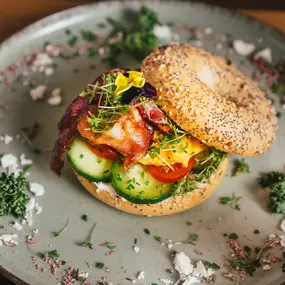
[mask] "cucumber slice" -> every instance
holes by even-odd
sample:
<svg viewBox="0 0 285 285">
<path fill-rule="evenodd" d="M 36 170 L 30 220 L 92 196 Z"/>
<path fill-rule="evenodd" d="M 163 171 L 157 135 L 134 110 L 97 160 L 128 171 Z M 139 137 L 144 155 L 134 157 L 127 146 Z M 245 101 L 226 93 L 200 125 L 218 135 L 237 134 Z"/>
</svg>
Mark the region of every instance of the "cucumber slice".
<svg viewBox="0 0 285 285">
<path fill-rule="evenodd" d="M 76 172 L 90 181 L 97 182 L 110 182 L 110 171 L 112 163 L 112 160 L 105 159 L 98 156 L 89 149 L 87 143 L 81 139 L 77 138 L 73 142 L 68 153 L 68 158 Z"/>
<path fill-rule="evenodd" d="M 151 175 L 148 171 L 147 167 L 140 164 L 136 164 L 127 170 L 124 169 L 122 165 L 118 162 L 114 161 L 112 165 L 110 179 L 111 177 L 111 182 L 115 190 L 119 195 L 132 202 L 138 204 L 154 204 L 162 201 L 170 197 L 172 193 L 173 185 L 175 184 L 169 183 L 163 183 L 155 179 Z"/>
</svg>

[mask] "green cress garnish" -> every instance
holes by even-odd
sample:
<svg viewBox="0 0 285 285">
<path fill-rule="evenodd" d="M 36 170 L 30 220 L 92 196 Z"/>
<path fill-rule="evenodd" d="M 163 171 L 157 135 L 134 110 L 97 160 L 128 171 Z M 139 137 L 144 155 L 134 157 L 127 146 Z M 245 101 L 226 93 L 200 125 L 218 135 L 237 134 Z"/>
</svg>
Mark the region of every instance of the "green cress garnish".
<svg viewBox="0 0 285 285">
<path fill-rule="evenodd" d="M 93 249 L 93 245 L 91 241 L 92 240 L 92 236 L 94 232 L 96 225 L 97 224 L 94 224 L 90 231 L 90 232 L 86 240 L 85 241 L 85 242 L 78 244 L 83 247 L 87 247 L 91 249 Z"/>
</svg>

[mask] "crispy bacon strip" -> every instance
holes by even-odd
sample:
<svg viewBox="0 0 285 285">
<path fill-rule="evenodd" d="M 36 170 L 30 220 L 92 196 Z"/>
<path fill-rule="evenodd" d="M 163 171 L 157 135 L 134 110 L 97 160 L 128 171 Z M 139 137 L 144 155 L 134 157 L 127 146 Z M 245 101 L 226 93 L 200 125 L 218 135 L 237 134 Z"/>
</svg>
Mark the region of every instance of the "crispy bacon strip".
<svg viewBox="0 0 285 285">
<path fill-rule="evenodd" d="M 134 164 L 140 159 L 142 158 L 150 146 L 153 135 L 153 129 L 142 117 L 136 108 L 132 108 L 116 122 L 114 126 L 108 131 L 103 132 L 100 136 L 96 136 L 90 129 L 86 128 L 86 117 L 82 117 L 82 120 L 79 122 L 78 127 L 80 134 L 90 141 L 93 145 L 107 145 L 126 155 L 123 164 L 125 168 L 127 168 Z"/>
<path fill-rule="evenodd" d="M 61 175 L 61 171 L 64 165 L 64 160 L 65 150 L 68 149 L 78 133 L 77 128 L 77 123 L 83 113 L 84 114 L 89 108 L 89 97 L 83 97 L 77 96 L 69 106 L 66 110 L 63 116 L 58 124 L 59 135 L 53 149 L 50 164 L 50 168 L 59 176 Z"/>
<path fill-rule="evenodd" d="M 169 125 L 166 122 L 165 124 L 167 116 L 157 107 L 153 101 L 147 101 L 142 105 L 137 107 L 142 117 L 146 119 L 155 125 L 158 129 L 162 131 L 163 133 L 168 134 L 173 132 Z"/>
</svg>

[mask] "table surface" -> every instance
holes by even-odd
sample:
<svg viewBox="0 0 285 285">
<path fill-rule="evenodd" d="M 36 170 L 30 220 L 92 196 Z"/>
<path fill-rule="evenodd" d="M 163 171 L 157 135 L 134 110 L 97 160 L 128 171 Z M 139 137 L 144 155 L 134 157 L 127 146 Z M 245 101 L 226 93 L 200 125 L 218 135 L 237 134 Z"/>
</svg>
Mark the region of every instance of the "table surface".
<svg viewBox="0 0 285 285">
<path fill-rule="evenodd" d="M 0 42 L 4 40 L 12 34 L 35 21 L 53 13 L 82 4 L 91 3 L 87 0 L 72 0 L 74 1 L 66 0 L 57 1 L 37 0 L 21 1 L 17 1 L 6 1 L 4 11 L 0 10 L 1 15 L 0 22 Z M 252 16 L 262 21 L 267 24 L 271 25 L 285 32 L 285 11 L 270 11 L 248 10 L 241 10 L 241 12 Z M 0 276 L 0 284 L 3 285 L 11 285 L 11 284 Z"/>
</svg>

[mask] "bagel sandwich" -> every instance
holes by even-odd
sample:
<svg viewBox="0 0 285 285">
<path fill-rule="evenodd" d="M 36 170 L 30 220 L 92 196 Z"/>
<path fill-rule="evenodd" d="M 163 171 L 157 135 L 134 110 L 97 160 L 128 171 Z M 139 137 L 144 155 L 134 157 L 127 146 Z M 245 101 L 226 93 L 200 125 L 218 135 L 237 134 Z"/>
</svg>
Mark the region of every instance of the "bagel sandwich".
<svg viewBox="0 0 285 285">
<path fill-rule="evenodd" d="M 211 195 L 222 179 L 226 171 L 228 162 L 227 153 L 241 153 L 233 148 L 225 148 L 223 141 L 216 137 L 216 132 L 212 133 L 212 140 L 204 135 L 211 135 L 211 129 L 207 130 L 208 117 L 203 115 L 203 103 L 211 108 L 214 99 L 219 102 L 221 95 L 199 77 L 192 67 L 182 66 L 178 68 L 179 58 L 174 62 L 164 54 L 174 49 L 181 53 L 178 45 L 156 50 L 143 61 L 142 72 L 131 70 L 115 69 L 101 75 L 78 95 L 68 107 L 58 125 L 59 135 L 53 150 L 50 167 L 59 176 L 64 165 L 65 152 L 78 179 L 88 192 L 108 205 L 132 214 L 153 216 L 166 215 L 183 211 L 201 203 Z M 249 144 L 244 155 L 256 155 L 264 151 L 266 147 L 253 153 Z M 235 140 L 235 133 L 228 131 L 228 141 Z M 219 135 L 224 134 L 224 126 L 220 123 Z M 207 101 L 205 93 L 209 93 L 209 101 Z M 213 82 L 218 85 L 223 82 L 216 83 L 216 78 Z"/>
</svg>

